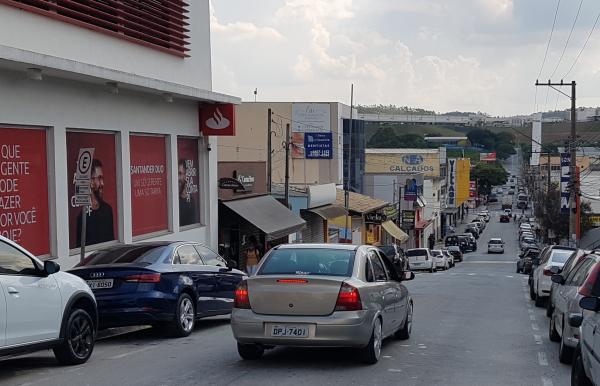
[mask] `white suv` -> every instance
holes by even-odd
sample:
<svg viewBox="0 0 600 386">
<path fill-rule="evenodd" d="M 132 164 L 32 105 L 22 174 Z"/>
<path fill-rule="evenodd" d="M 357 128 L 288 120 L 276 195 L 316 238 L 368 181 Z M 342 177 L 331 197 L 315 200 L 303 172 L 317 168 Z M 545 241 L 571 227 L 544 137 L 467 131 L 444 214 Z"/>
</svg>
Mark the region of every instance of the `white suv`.
<svg viewBox="0 0 600 386">
<path fill-rule="evenodd" d="M 0 310 L 7 310 L 0 314 L 0 356 L 17 354 L 52 348 L 58 361 L 63 364 L 80 364 L 86 362 L 92 354 L 95 341 L 97 325 L 97 311 L 95 298 L 88 286 L 81 278 L 65 272 L 59 272 L 60 266 L 52 261 L 42 262 L 12 241 L 0 236 Z"/>
<path fill-rule="evenodd" d="M 562 268 L 569 257 L 576 249 L 564 246 L 551 246 L 544 249 L 540 254 L 539 259 L 534 259 L 534 266 L 532 275 L 532 279 L 530 283 L 530 298 L 535 301 L 535 305 L 539 307 L 544 306 L 546 301 L 550 295 L 550 291 L 552 286 L 551 276 Z"/>
<path fill-rule="evenodd" d="M 408 259 L 411 270 L 415 270 L 424 269 L 434 273 L 437 269 L 436 264 L 436 260 L 428 248 L 417 248 L 413 249 L 409 249 L 405 252 Z"/>
</svg>

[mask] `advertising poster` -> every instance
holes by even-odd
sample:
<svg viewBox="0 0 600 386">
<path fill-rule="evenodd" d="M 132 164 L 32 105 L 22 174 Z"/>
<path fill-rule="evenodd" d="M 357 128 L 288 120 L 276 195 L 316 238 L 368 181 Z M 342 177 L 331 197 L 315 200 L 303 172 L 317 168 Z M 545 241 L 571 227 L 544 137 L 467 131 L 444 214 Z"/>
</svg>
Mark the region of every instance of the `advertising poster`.
<svg viewBox="0 0 600 386">
<path fill-rule="evenodd" d="M 470 168 L 470 159 L 456 159 L 456 176 L 455 180 L 456 192 L 456 206 L 459 206 L 468 200 L 469 196 Z"/>
<path fill-rule="evenodd" d="M 198 140 L 194 138 L 178 138 L 178 162 L 179 212 L 179 225 L 183 226 L 200 223 L 199 200 L 200 200 L 199 183 Z"/>
<path fill-rule="evenodd" d="M 307 159 L 332 159 L 333 157 L 332 132 L 326 133 L 304 133 L 304 147 Z"/>
<path fill-rule="evenodd" d="M 168 229 L 167 178 L 166 151 L 165 136 L 130 135 L 130 165 L 131 187 L 132 229 L 132 235 L 136 236 Z"/>
<path fill-rule="evenodd" d="M 290 144 L 291 157 L 295 159 L 301 159 L 305 158 L 305 133 L 300 132 L 291 133 L 291 146 Z"/>
<path fill-rule="evenodd" d="M 292 103 L 292 132 L 331 132 L 330 117 L 330 105 L 326 103 Z"/>
<path fill-rule="evenodd" d="M 415 228 L 415 211 L 413 210 L 402 210 L 402 215 L 401 228 L 405 230 L 411 230 Z"/>
<path fill-rule="evenodd" d="M 457 174 L 456 167 L 457 159 L 448 159 L 448 179 L 447 184 L 448 188 L 447 199 L 447 205 L 449 208 L 453 208 L 457 207 L 457 200 L 456 202 L 457 194 Z"/>
<path fill-rule="evenodd" d="M 118 233 L 117 208 L 116 168 L 115 145 L 115 135 L 111 133 L 100 133 L 68 132 L 66 137 L 67 143 L 67 171 L 72 180 L 75 176 L 78 156 L 81 148 L 94 148 L 94 157 L 92 161 L 91 180 L 91 200 L 92 204 L 87 213 L 86 226 L 86 246 L 115 240 Z M 81 223 L 84 208 L 75 205 L 75 186 L 71 180 L 68 186 L 69 192 L 69 245 L 71 249 L 80 247 Z"/>
<path fill-rule="evenodd" d="M 46 144 L 46 131 L 39 129 L 0 128 L 0 202 L 0 235 L 17 242 L 35 255 L 44 255 L 50 253 L 49 240 L 48 183 Z"/>
</svg>

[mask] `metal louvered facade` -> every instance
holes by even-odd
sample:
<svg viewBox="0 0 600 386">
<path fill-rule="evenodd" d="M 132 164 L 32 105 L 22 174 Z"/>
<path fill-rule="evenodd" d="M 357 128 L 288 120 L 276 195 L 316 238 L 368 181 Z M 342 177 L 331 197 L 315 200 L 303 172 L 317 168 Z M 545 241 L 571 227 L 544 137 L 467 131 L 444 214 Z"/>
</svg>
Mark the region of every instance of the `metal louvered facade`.
<svg viewBox="0 0 600 386">
<path fill-rule="evenodd" d="M 189 6 L 186 2 L 178 0 L 0 0 L 0 4 L 12 6 L 85 28 L 93 30 L 181 57 L 188 57 L 189 43 L 187 15 Z"/>
</svg>

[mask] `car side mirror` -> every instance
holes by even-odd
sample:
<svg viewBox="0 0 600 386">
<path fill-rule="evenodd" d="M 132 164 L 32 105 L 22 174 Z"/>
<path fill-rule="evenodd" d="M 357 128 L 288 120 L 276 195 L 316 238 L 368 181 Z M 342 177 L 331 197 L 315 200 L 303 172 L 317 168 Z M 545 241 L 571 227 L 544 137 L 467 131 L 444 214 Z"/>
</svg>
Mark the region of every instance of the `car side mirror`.
<svg viewBox="0 0 600 386">
<path fill-rule="evenodd" d="M 580 300 L 579 304 L 581 308 L 587 310 L 591 311 L 596 312 L 600 309 L 600 299 L 596 297 L 584 297 Z"/>
<path fill-rule="evenodd" d="M 220 273 L 224 273 L 228 272 L 232 270 L 230 267 L 223 267 L 219 268 L 218 272 Z"/>
<path fill-rule="evenodd" d="M 568 319 L 568 322 L 571 327 L 578 328 L 581 326 L 583 319 L 582 315 L 580 314 L 571 314 Z"/>
<path fill-rule="evenodd" d="M 60 271 L 60 265 L 57 263 L 53 261 L 47 260 L 48 261 L 44 261 L 44 266 L 43 270 L 46 275 L 48 275 L 48 276 Z"/>
<path fill-rule="evenodd" d="M 560 273 L 560 268 L 556 266 L 552 266 L 551 268 L 550 266 L 550 272 L 555 275 Z"/>
<path fill-rule="evenodd" d="M 226 260 L 227 264 L 227 267 L 233 269 L 237 269 L 238 267 L 238 265 L 236 261 L 232 259 L 228 259 Z"/>
<path fill-rule="evenodd" d="M 551 281 L 554 283 L 561 285 L 564 284 L 565 281 L 562 275 L 557 274 L 553 274 L 551 277 Z"/>
<path fill-rule="evenodd" d="M 403 281 L 409 281 L 414 279 L 415 277 L 415 276 L 414 272 L 410 271 L 404 271 L 401 276 Z"/>
</svg>

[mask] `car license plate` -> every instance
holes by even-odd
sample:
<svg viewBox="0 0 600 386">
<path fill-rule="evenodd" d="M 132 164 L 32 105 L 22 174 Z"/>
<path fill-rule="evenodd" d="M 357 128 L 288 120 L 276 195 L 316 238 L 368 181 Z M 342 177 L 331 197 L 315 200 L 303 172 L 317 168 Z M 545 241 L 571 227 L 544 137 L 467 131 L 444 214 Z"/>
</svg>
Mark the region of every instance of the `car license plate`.
<svg viewBox="0 0 600 386">
<path fill-rule="evenodd" d="M 271 328 L 271 336 L 276 337 L 287 337 L 300 338 L 304 338 L 308 337 L 309 333 L 309 327 L 301 325 L 273 325 Z"/>
<path fill-rule="evenodd" d="M 100 280 L 87 280 L 87 283 L 92 290 L 99 289 L 108 289 L 113 287 L 113 285 L 114 279 L 102 279 Z"/>
</svg>

